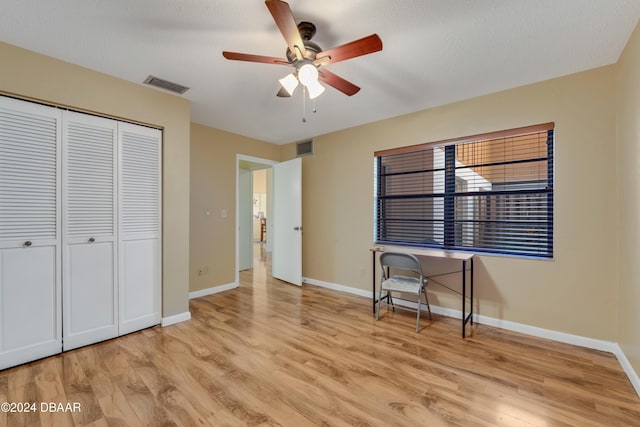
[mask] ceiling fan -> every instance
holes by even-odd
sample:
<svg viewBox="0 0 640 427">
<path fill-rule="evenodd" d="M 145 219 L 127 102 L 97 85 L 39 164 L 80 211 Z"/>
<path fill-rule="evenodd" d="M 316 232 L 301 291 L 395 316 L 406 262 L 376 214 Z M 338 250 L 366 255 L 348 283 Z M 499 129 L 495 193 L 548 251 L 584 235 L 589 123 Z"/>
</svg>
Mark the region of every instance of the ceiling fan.
<svg viewBox="0 0 640 427">
<path fill-rule="evenodd" d="M 265 3 L 288 46 L 286 53 L 286 58 L 280 58 L 242 53 L 223 51 L 223 56 L 227 59 L 289 66 L 295 68 L 294 72 L 279 80 L 282 86 L 276 96 L 285 97 L 290 97 L 300 82 L 308 93 L 311 100 L 317 97 L 325 90 L 320 81 L 332 87 L 349 96 L 356 94 L 361 89 L 352 83 L 325 69 L 324 66 L 382 50 L 382 41 L 378 35 L 374 34 L 328 50 L 323 50 L 315 43 L 311 41 L 316 31 L 315 24 L 308 22 L 296 23 L 288 3 L 280 0 L 266 0 Z"/>
</svg>

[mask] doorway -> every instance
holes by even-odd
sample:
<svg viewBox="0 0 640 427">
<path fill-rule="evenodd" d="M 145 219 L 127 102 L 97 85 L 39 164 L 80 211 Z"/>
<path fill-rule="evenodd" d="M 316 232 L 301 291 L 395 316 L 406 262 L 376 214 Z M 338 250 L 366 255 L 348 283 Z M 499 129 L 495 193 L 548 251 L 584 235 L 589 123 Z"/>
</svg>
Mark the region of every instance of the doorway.
<svg viewBox="0 0 640 427">
<path fill-rule="evenodd" d="M 259 244 L 261 252 L 270 253 L 273 247 L 272 232 L 273 217 L 272 186 L 272 165 L 278 162 L 270 160 L 241 155 L 237 155 L 237 191 L 236 222 L 238 226 L 236 237 L 236 283 L 239 283 L 239 272 L 254 268 L 254 260 L 259 258 L 254 257 L 254 246 Z"/>
</svg>

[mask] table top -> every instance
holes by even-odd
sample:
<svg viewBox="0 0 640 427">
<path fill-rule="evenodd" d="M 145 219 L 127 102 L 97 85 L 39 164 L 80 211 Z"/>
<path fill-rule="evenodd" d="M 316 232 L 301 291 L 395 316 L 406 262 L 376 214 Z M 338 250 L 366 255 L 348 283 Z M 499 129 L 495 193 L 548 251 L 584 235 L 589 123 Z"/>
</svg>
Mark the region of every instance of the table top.
<svg viewBox="0 0 640 427">
<path fill-rule="evenodd" d="M 369 250 L 373 252 L 397 252 L 408 253 L 420 256 L 455 259 L 464 261 L 469 260 L 475 256 L 475 253 L 467 252 L 451 251 L 421 247 L 407 246 L 381 245 L 375 245 Z"/>
</svg>

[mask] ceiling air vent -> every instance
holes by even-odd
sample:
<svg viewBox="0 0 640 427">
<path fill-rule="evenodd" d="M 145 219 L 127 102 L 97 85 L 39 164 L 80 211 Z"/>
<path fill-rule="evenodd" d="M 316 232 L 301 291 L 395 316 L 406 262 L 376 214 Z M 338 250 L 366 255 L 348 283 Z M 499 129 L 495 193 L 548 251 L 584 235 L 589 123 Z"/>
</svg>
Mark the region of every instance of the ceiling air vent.
<svg viewBox="0 0 640 427">
<path fill-rule="evenodd" d="M 313 140 L 306 140 L 308 141 L 297 142 L 296 145 L 296 157 L 300 157 L 310 155 L 314 154 L 313 153 Z"/>
<path fill-rule="evenodd" d="M 184 94 L 189 88 L 185 86 L 162 79 L 151 75 L 149 75 L 144 81 L 145 84 L 163 89 L 175 93 L 180 94 Z"/>
</svg>

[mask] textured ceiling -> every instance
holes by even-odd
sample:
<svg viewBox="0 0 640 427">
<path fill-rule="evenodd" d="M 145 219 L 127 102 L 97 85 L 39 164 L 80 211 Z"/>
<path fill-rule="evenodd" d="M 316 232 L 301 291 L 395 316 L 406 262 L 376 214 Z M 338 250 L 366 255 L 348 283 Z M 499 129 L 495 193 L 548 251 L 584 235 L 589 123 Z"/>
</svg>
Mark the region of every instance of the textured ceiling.
<svg viewBox="0 0 640 427">
<path fill-rule="evenodd" d="M 192 121 L 276 144 L 287 143 L 342 129 L 616 62 L 640 17 L 640 0 L 327 0 L 289 0 L 295 19 L 315 22 L 318 31 L 313 40 L 325 50 L 376 32 L 383 40 L 384 51 L 327 66 L 329 70 L 363 88 L 351 98 L 329 87 L 315 102 L 316 113 L 310 112 L 314 104 L 307 102 L 306 124 L 302 122 L 303 102 L 300 90 L 291 98 L 277 98 L 278 80 L 290 71 L 288 67 L 225 60 L 220 53 L 225 50 L 280 57 L 285 55 L 286 45 L 262 0 L 1 0 L 0 13 L 0 40 L 139 84 L 150 74 L 191 87 L 183 96 L 191 100 Z"/>
</svg>

